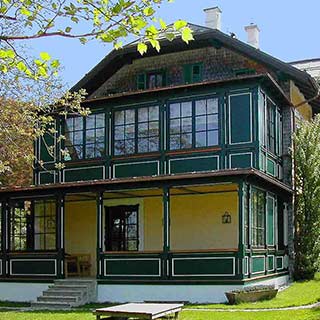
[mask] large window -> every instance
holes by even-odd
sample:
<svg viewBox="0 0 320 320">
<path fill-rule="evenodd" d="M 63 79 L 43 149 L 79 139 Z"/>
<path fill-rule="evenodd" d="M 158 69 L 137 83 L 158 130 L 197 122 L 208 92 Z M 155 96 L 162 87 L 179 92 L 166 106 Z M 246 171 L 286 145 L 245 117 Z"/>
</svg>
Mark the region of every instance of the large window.
<svg viewBox="0 0 320 320">
<path fill-rule="evenodd" d="M 65 156 L 65 160 L 75 160 L 97 158 L 102 158 L 105 154 L 105 113 L 100 113 L 98 114 L 91 114 L 86 117 L 74 117 L 66 119 L 65 124 L 65 147 L 69 154 Z"/>
<path fill-rule="evenodd" d="M 275 153 L 276 149 L 276 127 L 275 122 L 276 124 L 276 108 L 274 104 L 268 99 L 267 100 L 267 147 L 270 152 Z"/>
<path fill-rule="evenodd" d="M 264 246 L 265 244 L 265 212 L 266 208 L 265 203 L 265 193 L 262 191 L 254 188 L 252 189 L 251 198 L 251 217 L 252 217 L 251 221 L 252 227 L 251 225 L 252 235 L 252 245 L 257 247 Z"/>
<path fill-rule="evenodd" d="M 36 201 L 34 207 L 34 250 L 54 250 L 56 247 L 56 208 L 55 201 Z"/>
<path fill-rule="evenodd" d="M 159 150 L 159 106 L 151 106 L 136 109 L 132 109 L 117 111 L 114 114 L 114 155 L 122 155 L 140 153 L 155 152 Z"/>
<path fill-rule="evenodd" d="M 10 233 L 10 249 L 13 251 L 40 250 L 56 250 L 56 205 L 54 200 L 42 200 L 40 201 L 20 201 L 12 205 L 11 206 Z"/>
<path fill-rule="evenodd" d="M 107 251 L 137 251 L 139 244 L 138 221 L 138 204 L 133 206 L 126 206 L 106 207 L 106 212 L 105 239 L 105 246 Z"/>
<path fill-rule="evenodd" d="M 214 146 L 219 144 L 218 103 L 218 98 L 212 98 L 210 99 L 201 99 L 194 101 L 189 101 L 174 103 L 170 104 L 169 116 L 170 120 L 169 124 L 170 130 L 170 150 L 194 148 Z"/>
</svg>

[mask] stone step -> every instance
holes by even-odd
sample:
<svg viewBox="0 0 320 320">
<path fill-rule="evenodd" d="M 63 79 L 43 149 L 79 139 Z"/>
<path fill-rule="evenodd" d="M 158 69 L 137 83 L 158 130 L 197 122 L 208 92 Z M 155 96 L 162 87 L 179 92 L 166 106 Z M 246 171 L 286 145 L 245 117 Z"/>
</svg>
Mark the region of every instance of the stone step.
<svg viewBox="0 0 320 320">
<path fill-rule="evenodd" d="M 72 305 L 72 304 L 64 302 L 42 302 L 36 301 L 38 302 L 32 302 L 31 304 L 31 308 L 38 309 L 55 309 L 62 310 L 67 309 L 67 310 L 71 309 Z"/>
<path fill-rule="evenodd" d="M 83 285 L 73 285 L 67 284 L 57 284 L 55 285 L 51 285 L 50 284 L 49 289 L 55 289 L 71 291 L 84 290 L 88 290 L 89 288 L 87 286 Z"/>
<path fill-rule="evenodd" d="M 53 287 L 43 292 L 43 295 L 46 296 L 78 296 L 82 297 L 86 295 L 87 293 L 83 291 L 79 290 L 75 291 L 76 290 L 61 290 Z"/>
<path fill-rule="evenodd" d="M 41 296 L 37 298 L 38 303 L 39 302 L 60 302 L 73 303 L 77 303 L 81 301 L 81 297 L 75 296 L 62 296 L 64 297 L 58 296 Z"/>
<path fill-rule="evenodd" d="M 60 285 L 60 284 L 75 285 L 80 285 L 93 286 L 95 285 L 95 281 L 93 280 L 89 280 L 83 279 L 85 280 L 79 279 L 80 280 L 76 279 L 72 280 L 68 279 L 57 279 L 59 280 L 55 280 L 54 283 Z"/>
</svg>

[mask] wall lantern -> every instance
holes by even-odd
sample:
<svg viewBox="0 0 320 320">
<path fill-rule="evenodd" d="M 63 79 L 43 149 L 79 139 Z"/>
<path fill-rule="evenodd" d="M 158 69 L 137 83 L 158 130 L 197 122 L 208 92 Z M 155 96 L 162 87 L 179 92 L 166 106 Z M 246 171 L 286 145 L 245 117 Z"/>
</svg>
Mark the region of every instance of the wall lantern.
<svg viewBox="0 0 320 320">
<path fill-rule="evenodd" d="M 225 224 L 230 224 L 231 222 L 231 215 L 230 213 L 226 211 L 222 216 L 222 223 Z"/>
</svg>

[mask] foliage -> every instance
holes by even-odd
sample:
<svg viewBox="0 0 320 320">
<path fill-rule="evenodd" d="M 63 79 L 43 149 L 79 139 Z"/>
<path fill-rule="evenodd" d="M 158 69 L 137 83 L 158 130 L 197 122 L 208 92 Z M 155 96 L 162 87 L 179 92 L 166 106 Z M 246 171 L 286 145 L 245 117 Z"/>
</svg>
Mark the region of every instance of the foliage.
<svg viewBox="0 0 320 320">
<path fill-rule="evenodd" d="M 57 142 L 66 139 L 55 128 L 55 116 L 60 115 L 66 117 L 74 114 L 87 115 L 89 110 L 81 107 L 81 103 L 86 94 L 83 90 L 77 92 L 63 94 L 63 86 L 57 77 L 60 67 L 60 62 L 52 57 L 46 52 L 40 52 L 39 57 L 35 58 L 28 55 L 25 46 L 30 40 L 49 37 L 77 38 L 83 44 L 90 40 L 96 40 L 106 43 L 112 43 L 115 49 L 121 48 L 124 39 L 131 34 L 137 41 L 137 49 L 142 55 L 151 47 L 160 50 L 159 38 L 166 38 L 172 40 L 179 35 L 187 43 L 193 39 L 192 32 L 185 21 L 179 20 L 169 26 L 161 19 L 156 18 L 156 10 L 163 2 L 172 2 L 172 0 L 142 0 L 138 1 L 130 0 L 49 0 L 5 0 L 0 2 L 0 107 L 0 184 L 30 184 L 31 172 L 28 168 L 32 163 L 42 166 L 41 161 L 34 157 L 32 149 L 33 142 L 39 139 L 45 142 L 44 136 L 55 136 Z M 49 155 L 55 153 L 54 146 L 47 146 Z M 56 168 L 63 169 L 63 163 L 55 163 Z"/>
<path fill-rule="evenodd" d="M 294 273 L 295 279 L 312 279 L 315 273 L 319 270 L 320 260 L 320 156 L 320 115 L 317 115 L 312 121 L 299 123 L 298 129 L 294 137 L 295 148 L 294 149 L 295 175 L 295 187 L 296 191 L 295 198 L 295 236 L 294 240 L 295 250 L 295 268 Z"/>
<path fill-rule="evenodd" d="M 112 43 L 115 49 L 121 48 L 123 44 L 123 39 L 131 35 L 137 39 L 137 49 L 142 54 L 146 52 L 148 48 L 147 43 L 150 43 L 152 47 L 159 51 L 160 47 L 159 37 L 163 36 L 172 41 L 179 34 L 186 43 L 193 39 L 191 30 L 182 19 L 169 26 L 161 19 L 156 19 L 156 10 L 163 2 L 172 2 L 172 0 L 118 0 L 114 1 L 108 0 L 41 0 L 37 1 L 27 0 L 6 0 L 0 2 L 0 71 L 5 72 L 16 69 L 36 78 L 47 77 L 49 72 L 59 67 L 59 61 L 54 59 L 46 52 L 41 52 L 39 58 L 29 61 L 19 51 L 16 44 L 23 41 L 48 37 L 78 38 L 83 44 L 93 39 L 106 43 Z"/>
</svg>

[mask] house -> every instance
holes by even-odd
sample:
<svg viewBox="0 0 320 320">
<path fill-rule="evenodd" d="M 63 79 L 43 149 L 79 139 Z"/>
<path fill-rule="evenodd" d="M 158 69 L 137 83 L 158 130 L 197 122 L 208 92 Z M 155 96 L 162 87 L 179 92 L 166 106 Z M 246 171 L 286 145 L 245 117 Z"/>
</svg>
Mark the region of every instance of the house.
<svg viewBox="0 0 320 320">
<path fill-rule="evenodd" d="M 55 147 L 55 157 L 50 157 L 42 141 L 36 147 L 36 156 L 43 160 L 45 169 L 38 167 L 34 169 L 34 185 L 28 187 L 0 188 L 1 217 L 0 299 L 25 301 L 35 299 L 57 279 L 72 279 L 67 265 L 68 257 L 88 256 L 86 277 L 90 276 L 97 285 L 96 300 L 117 302 L 132 301 L 167 301 L 220 302 L 225 300 L 224 291 L 259 284 L 283 285 L 288 282 L 293 256 L 293 189 L 291 147 L 296 118 L 310 119 L 319 109 L 318 86 L 310 75 L 259 50 L 258 45 L 259 28 L 254 24 L 247 27 L 249 45 L 218 30 L 221 12 L 218 8 L 205 9 L 207 17 L 207 26 L 189 25 L 193 30 L 195 40 L 188 45 L 178 38 L 171 42 L 162 39 L 160 54 L 151 48 L 141 57 L 135 43 L 110 53 L 75 85 L 73 91 L 84 87 L 90 95 L 83 104 L 93 111 L 88 117 L 57 118 L 57 130 L 66 136 L 65 142 L 47 138 L 45 143 Z M 54 168 L 55 161 L 62 161 L 66 166 L 61 171 Z M 62 159 L 60 149 L 68 149 L 69 155 Z"/>
<path fill-rule="evenodd" d="M 309 59 L 291 62 L 289 63 L 295 67 L 308 73 L 319 83 L 320 79 L 320 58 L 317 58 L 313 59 Z"/>
</svg>

